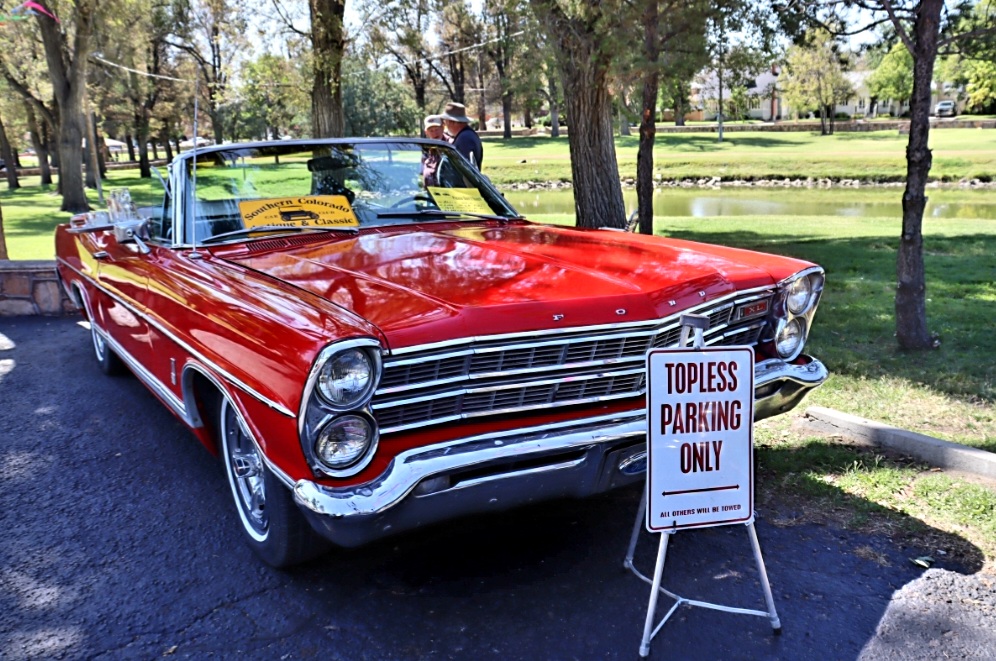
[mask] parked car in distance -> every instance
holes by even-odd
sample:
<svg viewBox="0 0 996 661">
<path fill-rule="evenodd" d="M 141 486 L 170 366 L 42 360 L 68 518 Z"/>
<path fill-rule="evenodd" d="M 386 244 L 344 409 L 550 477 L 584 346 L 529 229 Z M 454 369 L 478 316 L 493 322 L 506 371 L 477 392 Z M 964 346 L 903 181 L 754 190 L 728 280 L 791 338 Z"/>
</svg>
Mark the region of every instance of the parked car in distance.
<svg viewBox="0 0 996 661">
<path fill-rule="evenodd" d="M 940 100 L 935 107 L 935 116 L 940 117 L 948 116 L 952 117 L 956 116 L 957 112 L 955 101 L 951 100 Z"/>
<path fill-rule="evenodd" d="M 316 556 L 331 543 L 352 547 L 424 525 L 556 498 L 587 496 L 645 479 L 647 352 L 679 345 L 681 314 L 708 315 L 707 346 L 752 346 L 755 358 L 755 420 L 789 411 L 828 377 L 823 363 L 803 352 L 825 282 L 821 267 L 798 259 L 662 237 L 534 223 L 521 216 L 483 176 L 447 145 L 420 139 L 341 139 L 218 145 L 182 152 L 170 166 L 161 206 L 140 211 L 123 202 L 110 211 L 78 215 L 56 229 L 57 268 L 65 290 L 87 318 L 97 365 L 108 374 L 130 369 L 211 451 L 220 454 L 243 536 L 264 561 L 281 568 Z M 438 186 L 424 186 L 421 171 L 426 155 L 438 160 Z"/>
</svg>

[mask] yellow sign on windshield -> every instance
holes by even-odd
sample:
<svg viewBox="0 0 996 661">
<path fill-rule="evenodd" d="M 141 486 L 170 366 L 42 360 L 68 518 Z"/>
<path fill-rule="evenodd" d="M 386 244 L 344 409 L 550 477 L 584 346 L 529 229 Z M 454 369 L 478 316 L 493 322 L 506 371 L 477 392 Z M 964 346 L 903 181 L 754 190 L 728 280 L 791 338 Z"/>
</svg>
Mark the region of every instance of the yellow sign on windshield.
<svg viewBox="0 0 996 661">
<path fill-rule="evenodd" d="M 440 210 L 447 211 L 493 215 L 494 212 L 481 195 L 480 191 L 475 188 L 453 188 L 427 187 Z"/>
<path fill-rule="evenodd" d="M 239 201 L 239 210 L 246 228 L 268 226 L 359 227 L 359 222 L 347 198 L 341 195 L 318 195 L 297 197 Z"/>
</svg>

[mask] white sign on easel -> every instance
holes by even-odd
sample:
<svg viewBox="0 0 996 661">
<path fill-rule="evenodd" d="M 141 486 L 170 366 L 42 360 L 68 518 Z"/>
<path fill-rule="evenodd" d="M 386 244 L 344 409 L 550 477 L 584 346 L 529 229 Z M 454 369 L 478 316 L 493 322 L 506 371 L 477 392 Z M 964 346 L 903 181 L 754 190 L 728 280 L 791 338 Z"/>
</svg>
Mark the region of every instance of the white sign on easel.
<svg viewBox="0 0 996 661">
<path fill-rule="evenodd" d="M 639 654 L 643 657 L 649 656 L 650 642 L 677 609 L 684 604 L 726 612 L 767 617 L 776 635 L 781 629 L 753 521 L 753 432 L 754 354 L 750 347 L 704 348 L 703 335 L 709 324 L 707 315 L 682 315 L 680 347 L 685 347 L 694 332 L 693 349 L 652 350 L 647 357 L 648 398 L 648 469 L 644 495 L 635 521 L 624 566 L 652 586 Z M 672 593 L 661 586 L 669 537 L 678 530 L 740 523 L 746 525 L 767 607 L 766 611 L 733 607 L 690 599 Z M 643 576 L 632 563 L 642 524 L 661 535 L 653 579 Z M 660 593 L 676 601 L 655 628 L 653 622 Z"/>
<path fill-rule="evenodd" d="M 654 532 L 750 522 L 753 518 L 753 474 L 752 445 L 754 351 L 750 346 L 694 350 L 654 350 L 648 354 L 648 489 L 647 530 Z"/>
</svg>

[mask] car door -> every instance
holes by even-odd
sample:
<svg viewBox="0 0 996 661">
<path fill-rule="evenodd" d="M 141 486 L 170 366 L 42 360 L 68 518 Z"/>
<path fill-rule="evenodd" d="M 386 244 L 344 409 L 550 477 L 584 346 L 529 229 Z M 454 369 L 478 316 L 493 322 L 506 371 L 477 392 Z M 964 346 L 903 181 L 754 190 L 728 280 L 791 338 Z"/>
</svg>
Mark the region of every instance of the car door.
<svg viewBox="0 0 996 661">
<path fill-rule="evenodd" d="M 95 314 L 99 327 L 109 335 L 115 352 L 133 368 L 148 361 L 150 352 L 149 327 L 146 319 L 144 302 L 148 279 L 148 264 L 137 243 L 119 242 L 112 231 L 100 233 L 95 242 L 96 249 L 92 254 L 96 259 L 96 278 L 98 285 Z"/>
</svg>

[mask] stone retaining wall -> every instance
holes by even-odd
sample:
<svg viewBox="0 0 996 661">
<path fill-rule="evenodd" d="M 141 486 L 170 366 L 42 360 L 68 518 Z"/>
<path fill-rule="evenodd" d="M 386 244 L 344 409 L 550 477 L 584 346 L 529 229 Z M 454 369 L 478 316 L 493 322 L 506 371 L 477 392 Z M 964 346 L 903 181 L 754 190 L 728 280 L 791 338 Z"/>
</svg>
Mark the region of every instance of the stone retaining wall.
<svg viewBox="0 0 996 661">
<path fill-rule="evenodd" d="M 41 315 L 58 316 L 76 309 L 59 284 L 55 268 L 55 262 L 51 260 L 23 261 L 0 260 L 0 316 Z"/>
</svg>

